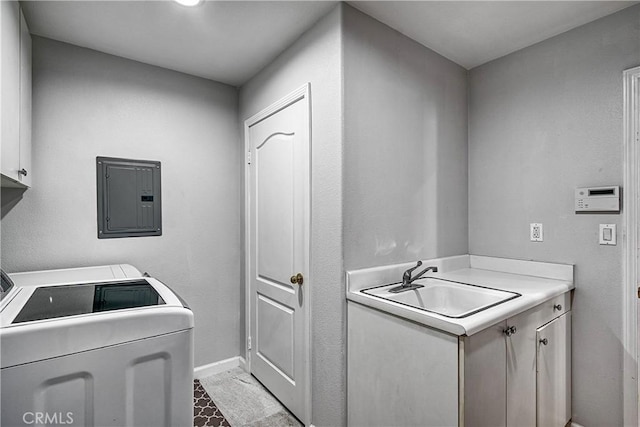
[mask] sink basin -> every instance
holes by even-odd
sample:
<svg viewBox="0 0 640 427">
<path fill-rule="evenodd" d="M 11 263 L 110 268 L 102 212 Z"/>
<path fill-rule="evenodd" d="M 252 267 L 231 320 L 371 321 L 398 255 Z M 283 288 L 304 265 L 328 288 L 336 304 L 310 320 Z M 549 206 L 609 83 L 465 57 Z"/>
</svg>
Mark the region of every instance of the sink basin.
<svg viewBox="0 0 640 427">
<path fill-rule="evenodd" d="M 435 278 L 416 279 L 413 284 L 423 285 L 423 287 L 398 293 L 392 293 L 388 290 L 397 287 L 398 283 L 365 289 L 362 293 L 444 316 L 452 318 L 463 318 L 521 296 L 520 294 L 513 292 Z"/>
</svg>

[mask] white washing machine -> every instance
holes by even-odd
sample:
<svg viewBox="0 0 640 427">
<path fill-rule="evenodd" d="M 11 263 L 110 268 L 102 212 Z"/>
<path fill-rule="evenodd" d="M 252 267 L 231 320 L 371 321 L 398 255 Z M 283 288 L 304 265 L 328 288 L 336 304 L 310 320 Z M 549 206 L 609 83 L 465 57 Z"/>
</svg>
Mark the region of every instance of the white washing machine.
<svg viewBox="0 0 640 427">
<path fill-rule="evenodd" d="M 193 314 L 179 297 L 160 281 L 143 275 L 129 264 L 45 271 L 3 275 L 0 305 L 0 353 L 1 423 L 2 427 L 31 425 L 106 426 L 193 426 Z"/>
</svg>

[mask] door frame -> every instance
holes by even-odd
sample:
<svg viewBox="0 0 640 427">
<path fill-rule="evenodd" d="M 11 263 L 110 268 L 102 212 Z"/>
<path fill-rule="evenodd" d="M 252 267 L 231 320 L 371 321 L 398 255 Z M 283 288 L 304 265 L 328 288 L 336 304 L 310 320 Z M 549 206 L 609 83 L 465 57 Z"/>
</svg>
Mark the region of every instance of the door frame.
<svg viewBox="0 0 640 427">
<path fill-rule="evenodd" d="M 251 374 L 251 348 L 248 341 L 251 336 L 252 308 L 250 267 L 251 259 L 250 241 L 251 231 L 251 199 L 250 164 L 251 162 L 249 128 L 294 103 L 299 101 L 306 102 L 306 129 L 308 137 L 308 188 L 305 194 L 306 214 L 304 219 L 306 263 L 309 271 L 304 279 L 307 290 L 305 294 L 305 305 L 303 311 L 307 323 L 306 328 L 306 341 L 303 345 L 304 351 L 303 357 L 305 365 L 304 373 L 307 377 L 305 395 L 305 419 L 300 420 L 306 425 L 311 425 L 312 413 L 312 395 L 311 342 L 311 296 L 310 287 L 313 279 L 311 273 L 311 232 L 311 165 L 312 149 L 310 83 L 306 83 L 300 87 L 244 121 L 244 159 L 245 223 L 244 227 L 245 237 L 245 252 L 244 256 L 245 266 L 245 335 L 246 339 L 244 344 L 245 352 L 245 370 Z"/>
<path fill-rule="evenodd" d="M 623 315 L 623 343 L 625 352 L 623 365 L 624 421 L 625 426 L 635 426 L 640 425 L 640 402 L 638 398 L 640 389 L 640 380 L 638 376 L 638 303 L 638 287 L 640 283 L 639 252 L 638 248 L 640 228 L 638 224 L 640 219 L 640 66 L 623 71 L 623 83 L 624 106 L 623 113 L 624 137 L 623 153 L 624 159 L 623 166 L 624 170 L 623 183 L 624 198 L 623 219 Z"/>
</svg>

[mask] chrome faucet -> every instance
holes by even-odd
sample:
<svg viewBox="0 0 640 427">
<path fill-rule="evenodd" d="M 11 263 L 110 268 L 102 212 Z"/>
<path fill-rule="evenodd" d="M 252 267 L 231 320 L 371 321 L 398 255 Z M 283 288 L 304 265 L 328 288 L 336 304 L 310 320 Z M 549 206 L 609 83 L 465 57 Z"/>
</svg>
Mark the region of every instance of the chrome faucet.
<svg viewBox="0 0 640 427">
<path fill-rule="evenodd" d="M 403 273 L 403 277 L 402 284 L 389 290 L 389 292 L 393 293 L 397 293 L 420 288 L 425 285 L 413 284 L 413 282 L 429 271 L 437 272 L 438 268 L 434 266 L 430 266 L 426 268 L 412 277 L 412 272 L 422 265 L 422 261 L 418 261 L 415 267 L 410 268 Z"/>
</svg>

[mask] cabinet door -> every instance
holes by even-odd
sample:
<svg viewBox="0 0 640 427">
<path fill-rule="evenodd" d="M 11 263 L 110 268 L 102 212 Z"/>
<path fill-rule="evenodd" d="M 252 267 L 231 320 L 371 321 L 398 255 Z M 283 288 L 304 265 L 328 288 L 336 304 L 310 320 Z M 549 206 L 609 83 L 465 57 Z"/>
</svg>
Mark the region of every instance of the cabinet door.
<svg viewBox="0 0 640 427">
<path fill-rule="evenodd" d="M 31 155 L 32 97 L 32 43 L 30 34 L 24 17 L 21 10 L 20 15 L 20 106 L 19 131 L 19 168 L 22 173 L 19 173 L 19 179 L 22 184 L 30 187 L 32 180 Z"/>
<path fill-rule="evenodd" d="M 514 317 L 507 320 L 507 327 L 516 329 L 511 334 L 505 335 L 507 355 L 507 426 L 536 426 L 536 399 L 537 389 L 536 354 L 538 346 L 537 329 L 559 316 L 570 308 L 570 293 L 558 296 Z M 537 424 L 545 427 L 545 424 Z"/>
<path fill-rule="evenodd" d="M 571 312 L 568 312 L 537 330 L 537 426 L 544 427 L 564 427 L 571 418 Z"/>
<path fill-rule="evenodd" d="M 509 335 L 505 335 L 506 345 L 507 395 L 507 426 L 533 427 L 536 423 L 536 412 L 535 408 L 536 396 L 536 328 L 541 325 L 538 320 L 538 309 L 533 309 L 507 320 L 507 328 L 515 328 Z"/>
<path fill-rule="evenodd" d="M 475 427 L 506 427 L 506 398 L 505 341 L 504 337 L 505 321 L 477 333 L 463 339 L 464 351 L 464 368 L 460 374 L 463 381 L 463 392 L 464 418 L 459 425 Z"/>
<path fill-rule="evenodd" d="M 349 301 L 347 309 L 348 321 L 347 382 L 348 426 L 443 426 L 452 427 L 458 425 L 458 337 Z"/>
<path fill-rule="evenodd" d="M 1 158 L 1 173 L 18 182 L 19 158 L 20 84 L 20 10 L 18 1 L 0 1 L 1 35 L 1 49 L 2 53 L 1 70 L 1 100 L 2 110 L 1 145 L 2 149 Z"/>
</svg>

